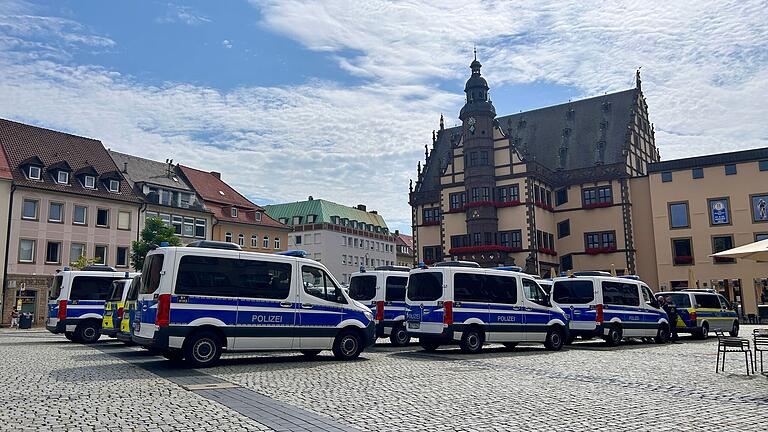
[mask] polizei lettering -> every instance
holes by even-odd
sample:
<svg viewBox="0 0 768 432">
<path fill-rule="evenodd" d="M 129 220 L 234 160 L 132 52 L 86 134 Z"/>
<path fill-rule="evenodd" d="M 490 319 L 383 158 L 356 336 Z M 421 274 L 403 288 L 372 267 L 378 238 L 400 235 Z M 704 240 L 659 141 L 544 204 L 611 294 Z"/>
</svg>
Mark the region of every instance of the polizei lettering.
<svg viewBox="0 0 768 432">
<path fill-rule="evenodd" d="M 513 316 L 509 316 L 499 315 L 498 317 L 498 321 L 501 322 L 515 322 L 515 317 Z"/>
<path fill-rule="evenodd" d="M 282 323 L 282 318 L 284 317 L 277 315 L 253 315 L 252 318 L 252 323 Z"/>
</svg>

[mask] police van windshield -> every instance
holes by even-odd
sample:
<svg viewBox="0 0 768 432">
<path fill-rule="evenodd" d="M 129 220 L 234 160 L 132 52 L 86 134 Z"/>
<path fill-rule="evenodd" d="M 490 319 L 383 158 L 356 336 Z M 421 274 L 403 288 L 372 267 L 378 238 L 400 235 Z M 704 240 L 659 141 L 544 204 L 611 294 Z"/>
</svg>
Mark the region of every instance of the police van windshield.
<svg viewBox="0 0 768 432">
<path fill-rule="evenodd" d="M 418 301 L 433 301 L 438 299 L 443 295 L 443 291 L 442 287 L 443 283 L 443 277 L 441 272 L 422 272 L 410 275 L 407 288 L 407 295 L 409 300 Z"/>
<path fill-rule="evenodd" d="M 122 298 L 122 294 L 124 285 L 124 281 L 115 281 L 112 285 L 112 291 L 110 297 L 107 301 L 120 301 Z"/>
<path fill-rule="evenodd" d="M 139 292 L 142 294 L 147 294 L 155 292 L 159 286 L 164 259 L 164 254 L 148 255 L 143 266 L 142 274 L 143 276 L 141 279 L 142 283 Z"/>
<path fill-rule="evenodd" d="M 664 295 L 665 298 L 670 297 L 673 305 L 679 308 L 691 308 L 691 303 L 689 294 L 685 293 L 674 293 L 672 294 L 668 294 Z"/>
<path fill-rule="evenodd" d="M 376 275 L 367 275 L 365 276 L 355 276 L 351 278 L 349 289 L 349 294 L 352 299 L 359 301 L 365 301 L 373 299 L 376 293 Z"/>
<path fill-rule="evenodd" d="M 60 296 L 63 280 L 63 275 L 55 275 L 50 290 L 49 299 L 56 299 Z"/>
<path fill-rule="evenodd" d="M 116 280 L 115 278 L 90 276 L 75 276 L 73 279 L 70 295 L 70 300 L 108 300 L 112 293 L 112 282 Z"/>
<path fill-rule="evenodd" d="M 557 303 L 570 304 L 584 304 L 592 302 L 594 299 L 594 293 L 593 282 L 589 280 L 575 280 L 557 281 L 555 282 L 552 289 L 552 300 Z"/>
</svg>

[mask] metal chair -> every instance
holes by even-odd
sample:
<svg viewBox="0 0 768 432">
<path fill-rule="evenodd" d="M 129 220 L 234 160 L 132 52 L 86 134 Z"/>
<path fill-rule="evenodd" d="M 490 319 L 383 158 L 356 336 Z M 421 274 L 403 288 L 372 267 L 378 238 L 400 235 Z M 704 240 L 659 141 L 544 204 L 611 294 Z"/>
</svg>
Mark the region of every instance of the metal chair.
<svg viewBox="0 0 768 432">
<path fill-rule="evenodd" d="M 718 356 L 716 368 L 716 374 L 720 371 L 724 371 L 725 361 L 727 352 L 740 352 L 745 354 L 745 362 L 747 375 L 750 375 L 750 363 L 752 366 L 752 373 L 755 373 L 751 347 L 750 346 L 750 341 L 745 338 L 726 336 L 722 330 L 715 330 L 718 340 Z M 721 354 L 722 356 L 722 366 L 721 363 Z"/>
<path fill-rule="evenodd" d="M 757 362 L 758 352 L 760 357 L 760 364 L 761 374 L 765 373 L 765 370 L 763 360 L 763 352 L 768 352 L 768 329 L 753 329 L 753 344 L 754 352 L 755 360 L 754 358 L 755 363 Z M 755 368 L 753 366 L 753 371 Z"/>
</svg>

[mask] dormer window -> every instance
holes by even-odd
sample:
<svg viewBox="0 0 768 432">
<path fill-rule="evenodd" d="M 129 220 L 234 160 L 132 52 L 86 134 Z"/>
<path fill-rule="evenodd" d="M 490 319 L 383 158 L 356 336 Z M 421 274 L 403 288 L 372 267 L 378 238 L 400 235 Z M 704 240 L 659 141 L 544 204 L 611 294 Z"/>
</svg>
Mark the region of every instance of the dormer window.
<svg viewBox="0 0 768 432">
<path fill-rule="evenodd" d="M 69 173 L 65 171 L 58 171 L 57 174 L 57 183 L 62 184 L 68 184 L 69 182 Z"/>
<path fill-rule="evenodd" d="M 301 217 L 299 216 L 294 216 L 293 219 L 292 223 L 293 225 L 297 225 L 301 224 Z"/>
<path fill-rule="evenodd" d="M 261 221 L 261 212 L 257 212 L 259 211 L 255 212 L 254 217 L 256 221 Z"/>
<path fill-rule="evenodd" d="M 41 180 L 41 168 L 37 166 L 29 166 L 27 172 L 28 178 L 32 180 Z"/>
<path fill-rule="evenodd" d="M 120 187 L 120 183 L 118 180 L 110 179 L 108 183 L 109 192 L 115 193 L 119 192 Z"/>
<path fill-rule="evenodd" d="M 312 214 L 308 215 L 307 216 L 307 223 L 315 223 L 316 219 L 316 215 Z"/>
<path fill-rule="evenodd" d="M 87 175 L 83 177 L 83 183 L 85 188 L 94 189 L 95 189 L 95 184 L 96 178 L 93 176 Z"/>
<path fill-rule="evenodd" d="M 236 207 L 232 207 L 231 210 L 231 217 L 233 218 L 237 218 L 238 216 L 238 209 Z"/>
</svg>

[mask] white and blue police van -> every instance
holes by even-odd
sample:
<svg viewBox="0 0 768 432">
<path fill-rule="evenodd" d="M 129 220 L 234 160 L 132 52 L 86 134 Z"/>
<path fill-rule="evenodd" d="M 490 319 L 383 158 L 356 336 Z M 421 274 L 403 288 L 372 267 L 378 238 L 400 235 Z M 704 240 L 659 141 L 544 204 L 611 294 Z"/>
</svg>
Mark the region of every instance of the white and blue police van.
<svg viewBox="0 0 768 432">
<path fill-rule="evenodd" d="M 521 342 L 542 342 L 549 350 L 560 350 L 568 336 L 568 321 L 563 311 L 557 305 L 552 305 L 547 296 L 532 276 L 516 271 L 479 268 L 476 263 L 456 262 L 448 262 L 410 270 L 406 296 L 406 310 L 407 330 L 411 335 L 419 338 L 420 345 L 427 351 L 435 351 L 439 346 L 458 343 L 463 352 L 479 353 L 485 343 L 501 343 L 511 349 Z"/>
<path fill-rule="evenodd" d="M 634 275 L 614 277 L 611 273 L 599 271 L 585 271 L 571 273 L 569 276 L 554 278 L 551 297 L 553 303 L 558 305 L 568 314 L 570 325 L 570 337 L 568 342 L 572 342 L 574 337 L 590 338 L 602 337 L 610 347 L 617 345 L 625 338 L 654 338 L 657 343 L 664 343 L 668 341 L 670 333 L 668 317 L 647 285 Z"/>
<path fill-rule="evenodd" d="M 100 337 L 106 302 L 112 294 L 114 281 L 132 277 L 139 273 L 119 272 L 107 265 L 89 265 L 81 270 L 70 270 L 66 268 L 54 276 L 49 292 L 48 307 L 48 315 L 46 321 L 46 330 L 56 334 L 64 333 L 68 340 L 84 343 L 92 343 L 97 341 Z"/>
<path fill-rule="evenodd" d="M 376 334 L 377 338 L 389 337 L 392 344 L 396 346 L 406 346 L 410 341 L 410 337 L 405 327 L 405 312 L 406 308 L 405 297 L 409 268 L 402 266 L 380 266 L 371 271 L 366 271 L 364 267 L 359 272 L 351 274 L 348 292 L 351 298 L 368 306 L 373 314 L 377 323 L 376 328 Z"/>
<path fill-rule="evenodd" d="M 185 247 L 158 247 L 147 255 L 139 289 L 132 341 L 150 349 L 161 352 L 169 359 L 184 359 L 198 368 L 216 364 L 222 352 L 277 350 L 298 350 L 310 358 L 329 348 L 338 359 L 353 359 L 375 341 L 375 322 L 369 309 L 349 297 L 326 268 L 320 263 L 303 257 L 306 253 L 302 251 L 274 254 L 243 252 L 237 244 L 211 241 L 197 241 Z"/>
</svg>

